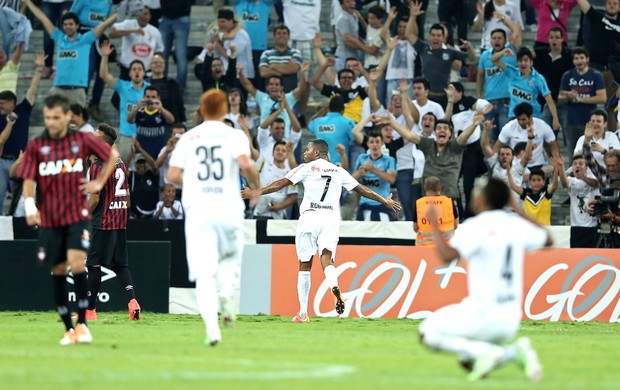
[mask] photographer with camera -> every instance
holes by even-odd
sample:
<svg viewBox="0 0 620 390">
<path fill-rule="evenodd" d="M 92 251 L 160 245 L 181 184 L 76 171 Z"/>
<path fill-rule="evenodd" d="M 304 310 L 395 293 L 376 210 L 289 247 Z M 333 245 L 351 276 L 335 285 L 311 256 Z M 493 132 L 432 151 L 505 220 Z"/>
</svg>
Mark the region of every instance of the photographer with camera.
<svg viewBox="0 0 620 390">
<path fill-rule="evenodd" d="M 163 106 L 159 96 L 158 90 L 152 86 L 147 86 L 144 91 L 144 98 L 138 101 L 128 113 L 127 118 L 127 123 L 136 123 L 137 129 L 137 140 L 150 155 L 156 156 L 167 143 L 169 136 L 166 126 L 175 123 L 175 116 Z"/>
<path fill-rule="evenodd" d="M 603 190 L 600 196 L 596 196 L 588 205 L 588 213 L 598 218 L 600 222 L 598 232 L 597 248 L 620 248 L 620 175 L 616 175 L 611 178 L 611 187 Z"/>
</svg>

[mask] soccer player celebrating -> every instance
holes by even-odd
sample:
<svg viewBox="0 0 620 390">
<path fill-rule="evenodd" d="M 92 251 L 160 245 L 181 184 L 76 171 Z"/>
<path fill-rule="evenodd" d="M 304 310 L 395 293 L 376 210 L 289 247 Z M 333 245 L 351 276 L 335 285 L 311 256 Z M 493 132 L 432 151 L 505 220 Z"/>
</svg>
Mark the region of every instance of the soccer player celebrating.
<svg viewBox="0 0 620 390">
<path fill-rule="evenodd" d="M 298 294 L 300 306 L 300 312 L 293 318 L 293 322 L 310 322 L 307 314 L 308 298 L 311 284 L 310 273 L 313 258 L 318 250 L 325 277 L 336 299 L 335 311 L 340 315 L 344 312 L 345 304 L 338 286 L 337 273 L 334 264 L 336 249 L 339 238 L 341 188 L 354 191 L 363 196 L 379 202 L 393 211 L 399 211 L 401 205 L 391 199 L 391 194 L 385 198 L 361 184 L 343 168 L 335 165 L 328 161 L 328 145 L 324 140 L 316 139 L 309 142 L 303 155 L 305 163 L 292 170 L 283 178 L 275 181 L 265 187 L 256 190 L 246 187 L 242 190 L 242 198 L 249 199 L 278 191 L 284 187 L 302 182 L 304 186 L 304 196 L 300 208 L 300 216 L 297 226 L 295 243 L 298 259 L 300 263 L 298 277 Z"/>
<path fill-rule="evenodd" d="M 108 177 L 103 188 L 99 192 L 91 193 L 88 202 L 89 208 L 93 216 L 92 229 L 92 244 L 89 249 L 87 259 L 89 300 L 86 315 L 87 320 L 97 320 L 96 304 L 101 282 L 101 266 L 105 266 L 111 269 L 117 276 L 119 282 L 127 297 L 130 320 L 139 320 L 141 309 L 136 299 L 132 278 L 128 268 L 128 259 L 126 241 L 126 228 L 128 216 L 129 185 L 127 180 L 127 168 L 119 157 L 115 163 L 114 174 Z M 95 137 L 112 146 L 117 138 L 116 131 L 108 124 L 100 123 L 94 133 Z M 98 157 L 91 167 L 89 173 L 89 180 L 96 180 L 101 174 L 105 163 Z"/>
<path fill-rule="evenodd" d="M 50 263 L 57 311 L 67 329 L 64 336 L 60 341 L 61 345 L 92 342 L 92 336 L 86 325 L 85 313 L 88 305 L 87 293 L 88 291 L 84 260 L 90 244 L 90 214 L 85 194 L 99 192 L 114 169 L 119 154 L 109 146 L 99 141 L 91 134 L 69 130 L 69 122 L 71 115 L 67 98 L 59 95 L 50 95 L 45 99 L 43 113 L 46 130 L 42 135 L 30 141 L 22 164 L 17 175 L 24 180 L 23 191 L 27 223 L 31 226 L 39 225 L 39 242 L 38 259 Z M 67 266 L 69 265 L 73 274 L 77 304 L 78 320 L 74 329 L 68 306 L 68 297 L 66 289 Z M 92 153 L 105 161 L 98 179 L 86 183 L 85 172 L 86 160 Z M 35 182 L 38 195 L 38 206 L 35 202 Z"/>
<path fill-rule="evenodd" d="M 464 367 L 471 369 L 468 379 L 476 380 L 485 376 L 497 367 L 517 359 L 531 380 L 539 380 L 542 376 L 542 368 L 528 338 L 518 338 L 514 344 L 504 346 L 500 344 L 516 336 L 522 314 L 523 269 L 524 251 L 552 245 L 552 239 L 548 231 L 522 214 L 515 205 L 508 186 L 501 180 L 493 178 L 483 179 L 487 184 L 479 183 L 473 190 L 473 206 L 477 216 L 467 219 L 457 230 L 448 243 L 441 232 L 436 209 L 429 209 L 427 217 L 431 222 L 439 256 L 444 262 L 450 262 L 454 259 L 468 259 L 467 273 L 469 296 L 459 303 L 446 306 L 434 312 L 420 325 L 419 330 L 422 343 L 430 349 L 456 354 Z M 508 205 L 512 206 L 515 212 L 509 212 L 504 209 Z"/>
<path fill-rule="evenodd" d="M 227 112 L 227 95 L 213 88 L 202 95 L 200 101 L 200 115 L 204 118 L 204 122 L 184 134 L 177 143 L 171 157 L 167 177 L 170 182 L 183 185 L 182 204 L 185 211 L 185 226 L 189 279 L 196 282 L 196 294 L 199 311 L 206 325 L 206 344 L 214 346 L 221 342 L 221 333 L 218 323 L 218 294 L 222 305 L 224 325 L 232 325 L 235 313 L 233 297 L 240 284 L 240 266 L 243 248 L 243 222 L 245 206 L 239 195 L 239 169 L 250 184 L 255 185 L 259 182 L 257 169 L 250 157 L 249 141 L 244 133 L 233 129 L 222 122 Z"/>
</svg>

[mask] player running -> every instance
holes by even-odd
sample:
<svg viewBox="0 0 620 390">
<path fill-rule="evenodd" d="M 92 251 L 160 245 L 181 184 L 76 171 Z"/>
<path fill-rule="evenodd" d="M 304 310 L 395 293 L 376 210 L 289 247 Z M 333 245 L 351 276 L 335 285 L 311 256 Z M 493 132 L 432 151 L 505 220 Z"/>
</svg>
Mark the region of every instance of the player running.
<svg viewBox="0 0 620 390">
<path fill-rule="evenodd" d="M 275 181 L 265 187 L 256 190 L 246 187 L 242 190 L 242 198 L 247 199 L 275 192 L 292 184 L 303 183 L 304 195 L 300 208 L 300 216 L 297 226 L 295 242 L 299 266 L 297 287 L 300 307 L 299 313 L 293 317 L 293 322 L 309 322 L 307 306 L 311 283 L 310 272 L 314 255 L 318 252 L 326 279 L 336 299 L 335 309 L 338 314 L 342 314 L 346 306 L 338 285 L 337 272 L 334 266 L 337 244 L 339 240 L 341 189 L 352 190 L 363 196 L 377 201 L 394 211 L 400 210 L 400 205 L 391 199 L 392 195 L 385 198 L 361 184 L 344 169 L 328 162 L 328 144 L 322 140 L 316 139 L 309 142 L 304 152 L 304 163 L 292 170 L 283 178 Z"/>
</svg>

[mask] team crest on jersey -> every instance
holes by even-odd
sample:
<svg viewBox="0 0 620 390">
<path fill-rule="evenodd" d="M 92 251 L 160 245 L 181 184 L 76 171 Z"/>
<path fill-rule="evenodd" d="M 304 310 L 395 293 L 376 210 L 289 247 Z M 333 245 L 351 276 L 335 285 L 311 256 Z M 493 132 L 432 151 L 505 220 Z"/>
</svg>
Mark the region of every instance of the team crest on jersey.
<svg viewBox="0 0 620 390">
<path fill-rule="evenodd" d="M 316 166 L 312 166 L 311 169 L 312 171 L 317 172 L 321 172 L 321 169 L 320 168 Z"/>
<path fill-rule="evenodd" d="M 534 80 L 529 80 L 528 85 L 531 87 L 535 86 L 534 85 Z"/>
<path fill-rule="evenodd" d="M 73 154 L 77 154 L 78 153 L 80 149 L 78 144 L 74 142 L 73 142 L 71 146 L 71 151 Z"/>
<path fill-rule="evenodd" d="M 442 58 L 444 61 L 448 61 L 449 60 L 449 56 L 447 52 L 444 52 L 442 56 Z"/>
<path fill-rule="evenodd" d="M 50 153 L 51 149 L 51 147 L 46 145 L 47 146 L 42 146 L 40 149 L 40 153 L 43 155 L 48 155 Z"/>
</svg>

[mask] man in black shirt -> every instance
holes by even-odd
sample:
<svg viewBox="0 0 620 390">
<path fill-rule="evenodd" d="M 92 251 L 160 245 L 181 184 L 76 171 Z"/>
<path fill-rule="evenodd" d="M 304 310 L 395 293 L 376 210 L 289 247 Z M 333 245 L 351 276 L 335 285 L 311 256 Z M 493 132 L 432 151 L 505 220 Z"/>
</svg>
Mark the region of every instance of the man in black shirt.
<svg viewBox="0 0 620 390">
<path fill-rule="evenodd" d="M 185 112 L 184 101 L 180 86 L 176 80 L 169 78 L 165 76 L 165 63 L 164 54 L 160 52 L 156 52 L 153 56 L 150 64 L 151 76 L 145 80 L 150 82 L 152 86 L 156 88 L 163 106 L 172 113 L 177 122 L 184 122 L 187 120 Z"/>
</svg>

